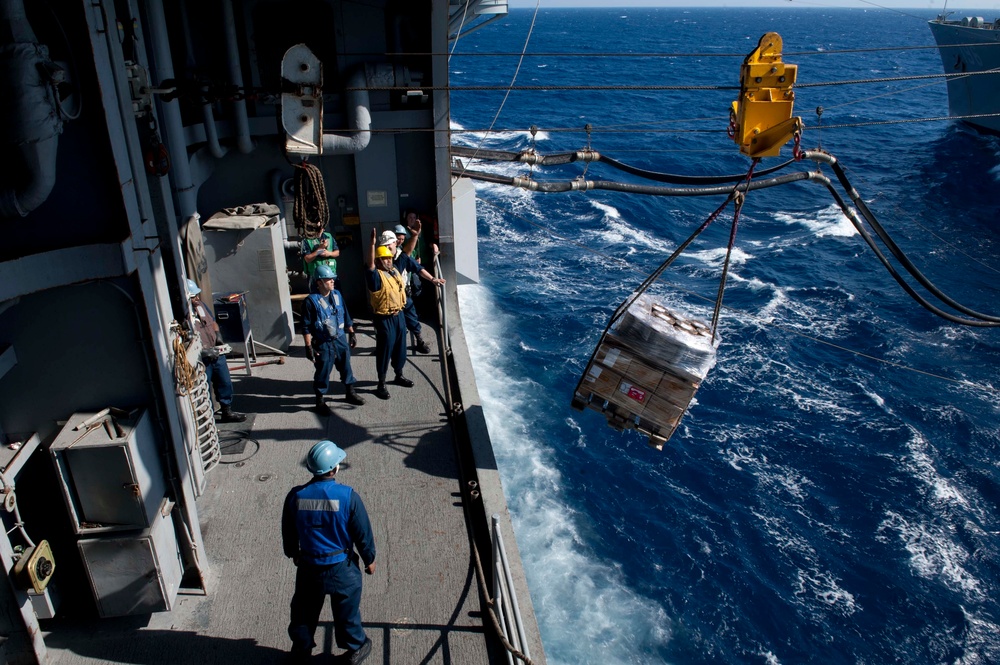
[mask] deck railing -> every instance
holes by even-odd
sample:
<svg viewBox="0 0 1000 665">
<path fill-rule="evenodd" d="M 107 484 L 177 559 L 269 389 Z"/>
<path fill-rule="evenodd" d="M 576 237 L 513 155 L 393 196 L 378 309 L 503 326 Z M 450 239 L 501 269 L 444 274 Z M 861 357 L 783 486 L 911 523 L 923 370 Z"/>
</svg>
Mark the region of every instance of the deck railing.
<svg viewBox="0 0 1000 665">
<path fill-rule="evenodd" d="M 493 562 L 493 594 L 494 607 L 503 635 L 516 650 L 524 654 L 526 662 L 530 662 L 530 654 L 526 639 L 508 559 L 499 525 L 500 518 L 495 513 L 492 517 Z M 512 652 L 507 650 L 508 664 L 513 665 L 514 659 Z"/>
<path fill-rule="evenodd" d="M 447 292 L 444 287 L 438 286 L 438 293 L 439 296 L 438 303 L 442 335 L 442 348 L 446 354 L 450 351 L 451 347 L 448 321 Z M 442 278 L 442 270 L 438 255 L 435 254 L 433 260 L 433 274 L 435 278 Z"/>
</svg>

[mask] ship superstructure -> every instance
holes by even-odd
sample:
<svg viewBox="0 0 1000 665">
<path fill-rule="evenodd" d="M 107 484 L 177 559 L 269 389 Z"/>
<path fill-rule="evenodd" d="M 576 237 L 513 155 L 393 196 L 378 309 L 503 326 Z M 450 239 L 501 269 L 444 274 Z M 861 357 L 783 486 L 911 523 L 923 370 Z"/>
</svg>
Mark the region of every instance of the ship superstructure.
<svg viewBox="0 0 1000 665">
<path fill-rule="evenodd" d="M 978 129 L 989 133 L 1000 134 L 1000 19 L 990 22 L 981 17 L 964 17 L 958 20 L 949 20 L 943 15 L 928 23 L 938 46 L 945 73 L 949 76 L 947 82 L 950 114 Z"/>
</svg>

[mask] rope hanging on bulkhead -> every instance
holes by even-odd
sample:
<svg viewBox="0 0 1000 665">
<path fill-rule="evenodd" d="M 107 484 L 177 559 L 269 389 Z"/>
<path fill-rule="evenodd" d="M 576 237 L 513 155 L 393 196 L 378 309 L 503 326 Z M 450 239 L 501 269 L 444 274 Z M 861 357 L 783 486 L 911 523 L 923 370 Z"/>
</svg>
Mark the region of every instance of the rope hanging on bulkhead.
<svg viewBox="0 0 1000 665">
<path fill-rule="evenodd" d="M 318 238 L 325 230 L 329 217 L 329 208 L 322 173 L 319 168 L 306 162 L 295 166 L 295 196 L 293 208 L 293 215 L 297 231 L 302 237 L 311 239 Z"/>
<path fill-rule="evenodd" d="M 176 387 L 178 395 L 183 396 L 189 394 L 194 388 L 196 381 L 196 369 L 189 364 L 187 357 L 187 349 L 185 345 L 185 340 L 178 324 L 175 322 L 170 326 L 175 335 L 172 343 L 174 356 L 174 374 Z"/>
</svg>

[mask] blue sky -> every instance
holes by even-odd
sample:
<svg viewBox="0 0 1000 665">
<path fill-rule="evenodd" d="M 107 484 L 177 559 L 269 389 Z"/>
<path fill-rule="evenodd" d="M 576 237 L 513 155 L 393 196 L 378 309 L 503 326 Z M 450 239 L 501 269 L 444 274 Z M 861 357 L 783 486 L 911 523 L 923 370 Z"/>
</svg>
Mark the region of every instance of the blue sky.
<svg viewBox="0 0 1000 665">
<path fill-rule="evenodd" d="M 870 8 L 883 7 L 887 9 L 919 9 L 939 12 L 945 5 L 945 0 L 874 0 L 867 2 L 863 0 L 748 0 L 744 2 L 729 0 L 540 0 L 542 8 L 569 7 L 689 7 L 696 6 L 719 7 L 794 7 L 809 8 L 847 7 Z M 949 12 L 953 11 L 960 16 L 971 10 L 977 10 L 981 12 L 995 12 L 986 18 L 1000 17 L 1000 0 L 949 0 L 947 4 Z M 509 8 L 534 8 L 537 0 L 509 0 Z"/>
</svg>

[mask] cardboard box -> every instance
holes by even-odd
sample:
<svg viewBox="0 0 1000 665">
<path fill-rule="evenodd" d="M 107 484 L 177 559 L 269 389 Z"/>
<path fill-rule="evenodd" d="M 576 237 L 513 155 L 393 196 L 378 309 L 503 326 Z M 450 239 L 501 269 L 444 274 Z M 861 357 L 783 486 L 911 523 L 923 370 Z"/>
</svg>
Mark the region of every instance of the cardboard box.
<svg viewBox="0 0 1000 665">
<path fill-rule="evenodd" d="M 703 379 L 715 361 L 715 348 L 719 341 L 711 339 L 711 332 L 705 324 L 673 313 L 646 296 L 642 296 L 629 309 L 612 330 L 603 336 L 573 398 L 573 406 L 579 409 L 590 408 L 602 413 L 611 427 L 617 430 L 634 429 L 648 435 L 651 446 L 661 449 L 679 425 Z"/>
<path fill-rule="evenodd" d="M 676 405 L 657 394 L 652 396 L 642 414 L 642 419 L 668 427 L 676 427 L 680 419 L 686 411 L 690 400 L 693 396 L 693 391 L 687 398 L 688 403 L 681 406 Z"/>
<path fill-rule="evenodd" d="M 664 373 L 663 369 L 650 365 L 642 355 L 617 339 L 608 335 L 601 343 L 595 356 L 595 361 L 613 370 L 635 382 L 656 391 Z"/>
<path fill-rule="evenodd" d="M 586 395 L 595 394 L 606 400 L 615 393 L 622 378 L 621 375 L 613 370 L 596 363 L 592 363 L 585 375 L 580 387 L 581 391 L 587 391 Z"/>
</svg>

